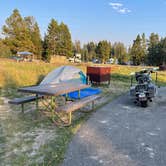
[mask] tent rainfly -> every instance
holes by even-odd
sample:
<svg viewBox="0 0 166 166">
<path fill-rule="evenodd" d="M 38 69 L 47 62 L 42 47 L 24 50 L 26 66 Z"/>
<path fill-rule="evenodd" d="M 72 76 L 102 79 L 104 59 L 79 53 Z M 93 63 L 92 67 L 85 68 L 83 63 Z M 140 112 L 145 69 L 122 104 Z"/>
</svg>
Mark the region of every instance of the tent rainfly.
<svg viewBox="0 0 166 166">
<path fill-rule="evenodd" d="M 74 83 L 81 83 L 86 84 L 86 77 L 83 72 L 79 69 L 75 67 L 71 66 L 62 66 L 50 72 L 43 80 L 40 84 L 40 85 L 53 84 L 65 82 Z"/>
</svg>

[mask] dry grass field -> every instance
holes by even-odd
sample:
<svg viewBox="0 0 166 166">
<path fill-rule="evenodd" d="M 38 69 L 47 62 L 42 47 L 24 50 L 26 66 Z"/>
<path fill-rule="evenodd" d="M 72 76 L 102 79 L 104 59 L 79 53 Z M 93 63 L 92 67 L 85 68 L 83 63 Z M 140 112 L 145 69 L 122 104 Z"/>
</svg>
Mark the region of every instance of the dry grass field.
<svg viewBox="0 0 166 166">
<path fill-rule="evenodd" d="M 33 85 L 37 84 L 47 73 L 56 68 L 64 64 L 61 63 L 51 64 L 46 63 L 42 62 L 21 62 L 21 63 L 10 60 L 2 59 L 0 59 L 0 87 L 2 88 L 7 87 L 11 88 L 13 87 Z M 129 77 L 130 73 L 133 72 L 138 71 L 145 67 L 140 67 L 116 65 L 111 65 L 111 73 L 113 76 L 117 76 L 118 78 L 122 76 L 122 78 L 126 76 L 127 77 Z M 159 72 L 158 76 L 158 80 L 163 83 L 166 83 L 166 72 Z M 88 64 L 66 64 L 69 65 L 73 65 L 81 69 L 86 73 L 86 66 L 91 65 L 95 65 L 90 63 Z M 112 78 L 116 79 L 115 77 Z"/>
</svg>

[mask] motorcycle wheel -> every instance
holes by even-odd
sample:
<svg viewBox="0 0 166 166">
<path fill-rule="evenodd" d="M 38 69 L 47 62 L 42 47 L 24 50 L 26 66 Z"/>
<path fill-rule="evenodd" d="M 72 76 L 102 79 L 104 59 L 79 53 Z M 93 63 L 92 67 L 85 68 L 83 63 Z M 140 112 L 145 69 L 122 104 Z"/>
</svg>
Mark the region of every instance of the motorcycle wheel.
<svg viewBox="0 0 166 166">
<path fill-rule="evenodd" d="M 141 107 L 147 107 L 147 101 L 141 101 Z"/>
</svg>

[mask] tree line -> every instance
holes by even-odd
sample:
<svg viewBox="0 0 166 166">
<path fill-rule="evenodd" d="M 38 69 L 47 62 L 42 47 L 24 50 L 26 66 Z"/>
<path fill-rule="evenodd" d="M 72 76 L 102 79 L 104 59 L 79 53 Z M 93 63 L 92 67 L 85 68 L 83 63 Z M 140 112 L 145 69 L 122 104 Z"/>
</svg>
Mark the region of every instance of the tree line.
<svg viewBox="0 0 166 166">
<path fill-rule="evenodd" d="M 0 57 L 8 57 L 12 55 L 14 55 L 19 51 L 28 51 L 33 53 L 37 59 L 42 59 L 46 61 L 50 61 L 51 56 L 54 55 L 63 55 L 69 57 L 72 55 L 72 46 L 71 35 L 69 31 L 68 26 L 62 22 L 62 23 L 58 24 L 58 22 L 54 19 L 51 20 L 48 26 L 47 31 L 47 32 L 44 37 L 44 40 L 42 40 L 39 27 L 37 22 L 34 17 L 30 16 L 25 17 L 23 18 L 20 13 L 16 8 L 11 15 L 11 16 L 6 19 L 5 23 L 6 23 L 2 28 L 2 33 L 4 37 L 3 39 L 0 39 L 0 51 Z"/>
<path fill-rule="evenodd" d="M 166 63 L 166 38 L 160 38 L 158 34 L 153 33 L 152 32 L 148 40 L 144 34 L 138 34 L 131 47 L 127 48 L 125 46 L 122 42 L 118 42 L 112 43 L 109 41 L 103 40 L 96 43 L 92 41 L 81 46 L 81 44 L 79 40 L 72 42 L 71 35 L 68 26 L 62 22 L 59 24 L 55 19 L 51 19 L 46 32 L 42 40 L 39 27 L 37 22 L 33 16 L 22 17 L 19 11 L 16 8 L 12 13 L 6 20 L 5 24 L 2 28 L 2 32 L 3 38 L 0 38 L 0 57 L 8 57 L 15 54 L 19 51 L 28 51 L 33 53 L 37 59 L 42 59 L 49 62 L 51 57 L 51 56 L 62 55 L 68 57 L 66 58 L 73 57 L 76 53 L 80 53 L 82 56 L 82 61 L 91 61 L 97 59 L 102 63 L 106 63 L 111 58 L 117 59 L 119 64 L 123 64 L 130 63 L 134 65 L 160 65 Z"/>
<path fill-rule="evenodd" d="M 166 63 L 166 37 L 161 39 L 157 33 L 151 33 L 151 34 L 148 40 L 147 38 L 146 40 L 145 35 L 144 33 L 141 35 L 137 35 L 136 39 L 133 41 L 133 45 L 132 46 L 129 50 L 129 52 L 131 59 L 132 63 L 135 65 L 145 64 L 150 65 L 157 65 L 155 66 L 161 65 L 165 65 Z"/>
<path fill-rule="evenodd" d="M 74 51 L 76 52 L 80 52 L 83 56 L 83 60 L 86 61 L 90 61 L 96 58 L 101 60 L 101 62 L 106 62 L 111 58 L 117 59 L 118 63 L 121 64 L 129 64 L 127 63 L 134 65 L 154 65 L 156 66 L 161 65 L 165 65 L 166 63 L 166 37 L 161 39 L 157 33 L 151 33 L 149 39 L 146 38 L 144 32 L 142 35 L 138 34 L 136 38 L 133 42 L 132 46 L 127 49 L 123 43 L 121 42 L 116 42 L 112 44 L 110 42 L 103 40 L 104 41 L 99 41 L 99 43 L 89 42 L 90 43 L 84 45 L 82 49 L 81 50 L 80 42 L 78 41 L 77 40 L 74 44 Z"/>
</svg>

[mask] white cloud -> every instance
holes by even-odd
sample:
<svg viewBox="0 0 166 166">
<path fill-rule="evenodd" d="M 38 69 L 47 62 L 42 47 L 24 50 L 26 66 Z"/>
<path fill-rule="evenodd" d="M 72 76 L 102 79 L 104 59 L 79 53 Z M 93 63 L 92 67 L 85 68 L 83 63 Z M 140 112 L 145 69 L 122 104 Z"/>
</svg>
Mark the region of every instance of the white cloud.
<svg viewBox="0 0 166 166">
<path fill-rule="evenodd" d="M 124 8 L 117 10 L 118 12 L 124 14 L 132 12 L 131 11 L 131 10 Z"/>
<path fill-rule="evenodd" d="M 115 3 L 111 2 L 108 4 L 113 7 L 122 7 L 124 5 L 120 3 Z"/>
<path fill-rule="evenodd" d="M 113 9 L 119 13 L 124 14 L 130 13 L 132 11 L 128 9 L 129 8 L 123 7 L 125 6 L 121 3 L 114 2 L 116 3 L 112 2 L 110 2 L 109 4 L 112 8 Z"/>
</svg>

